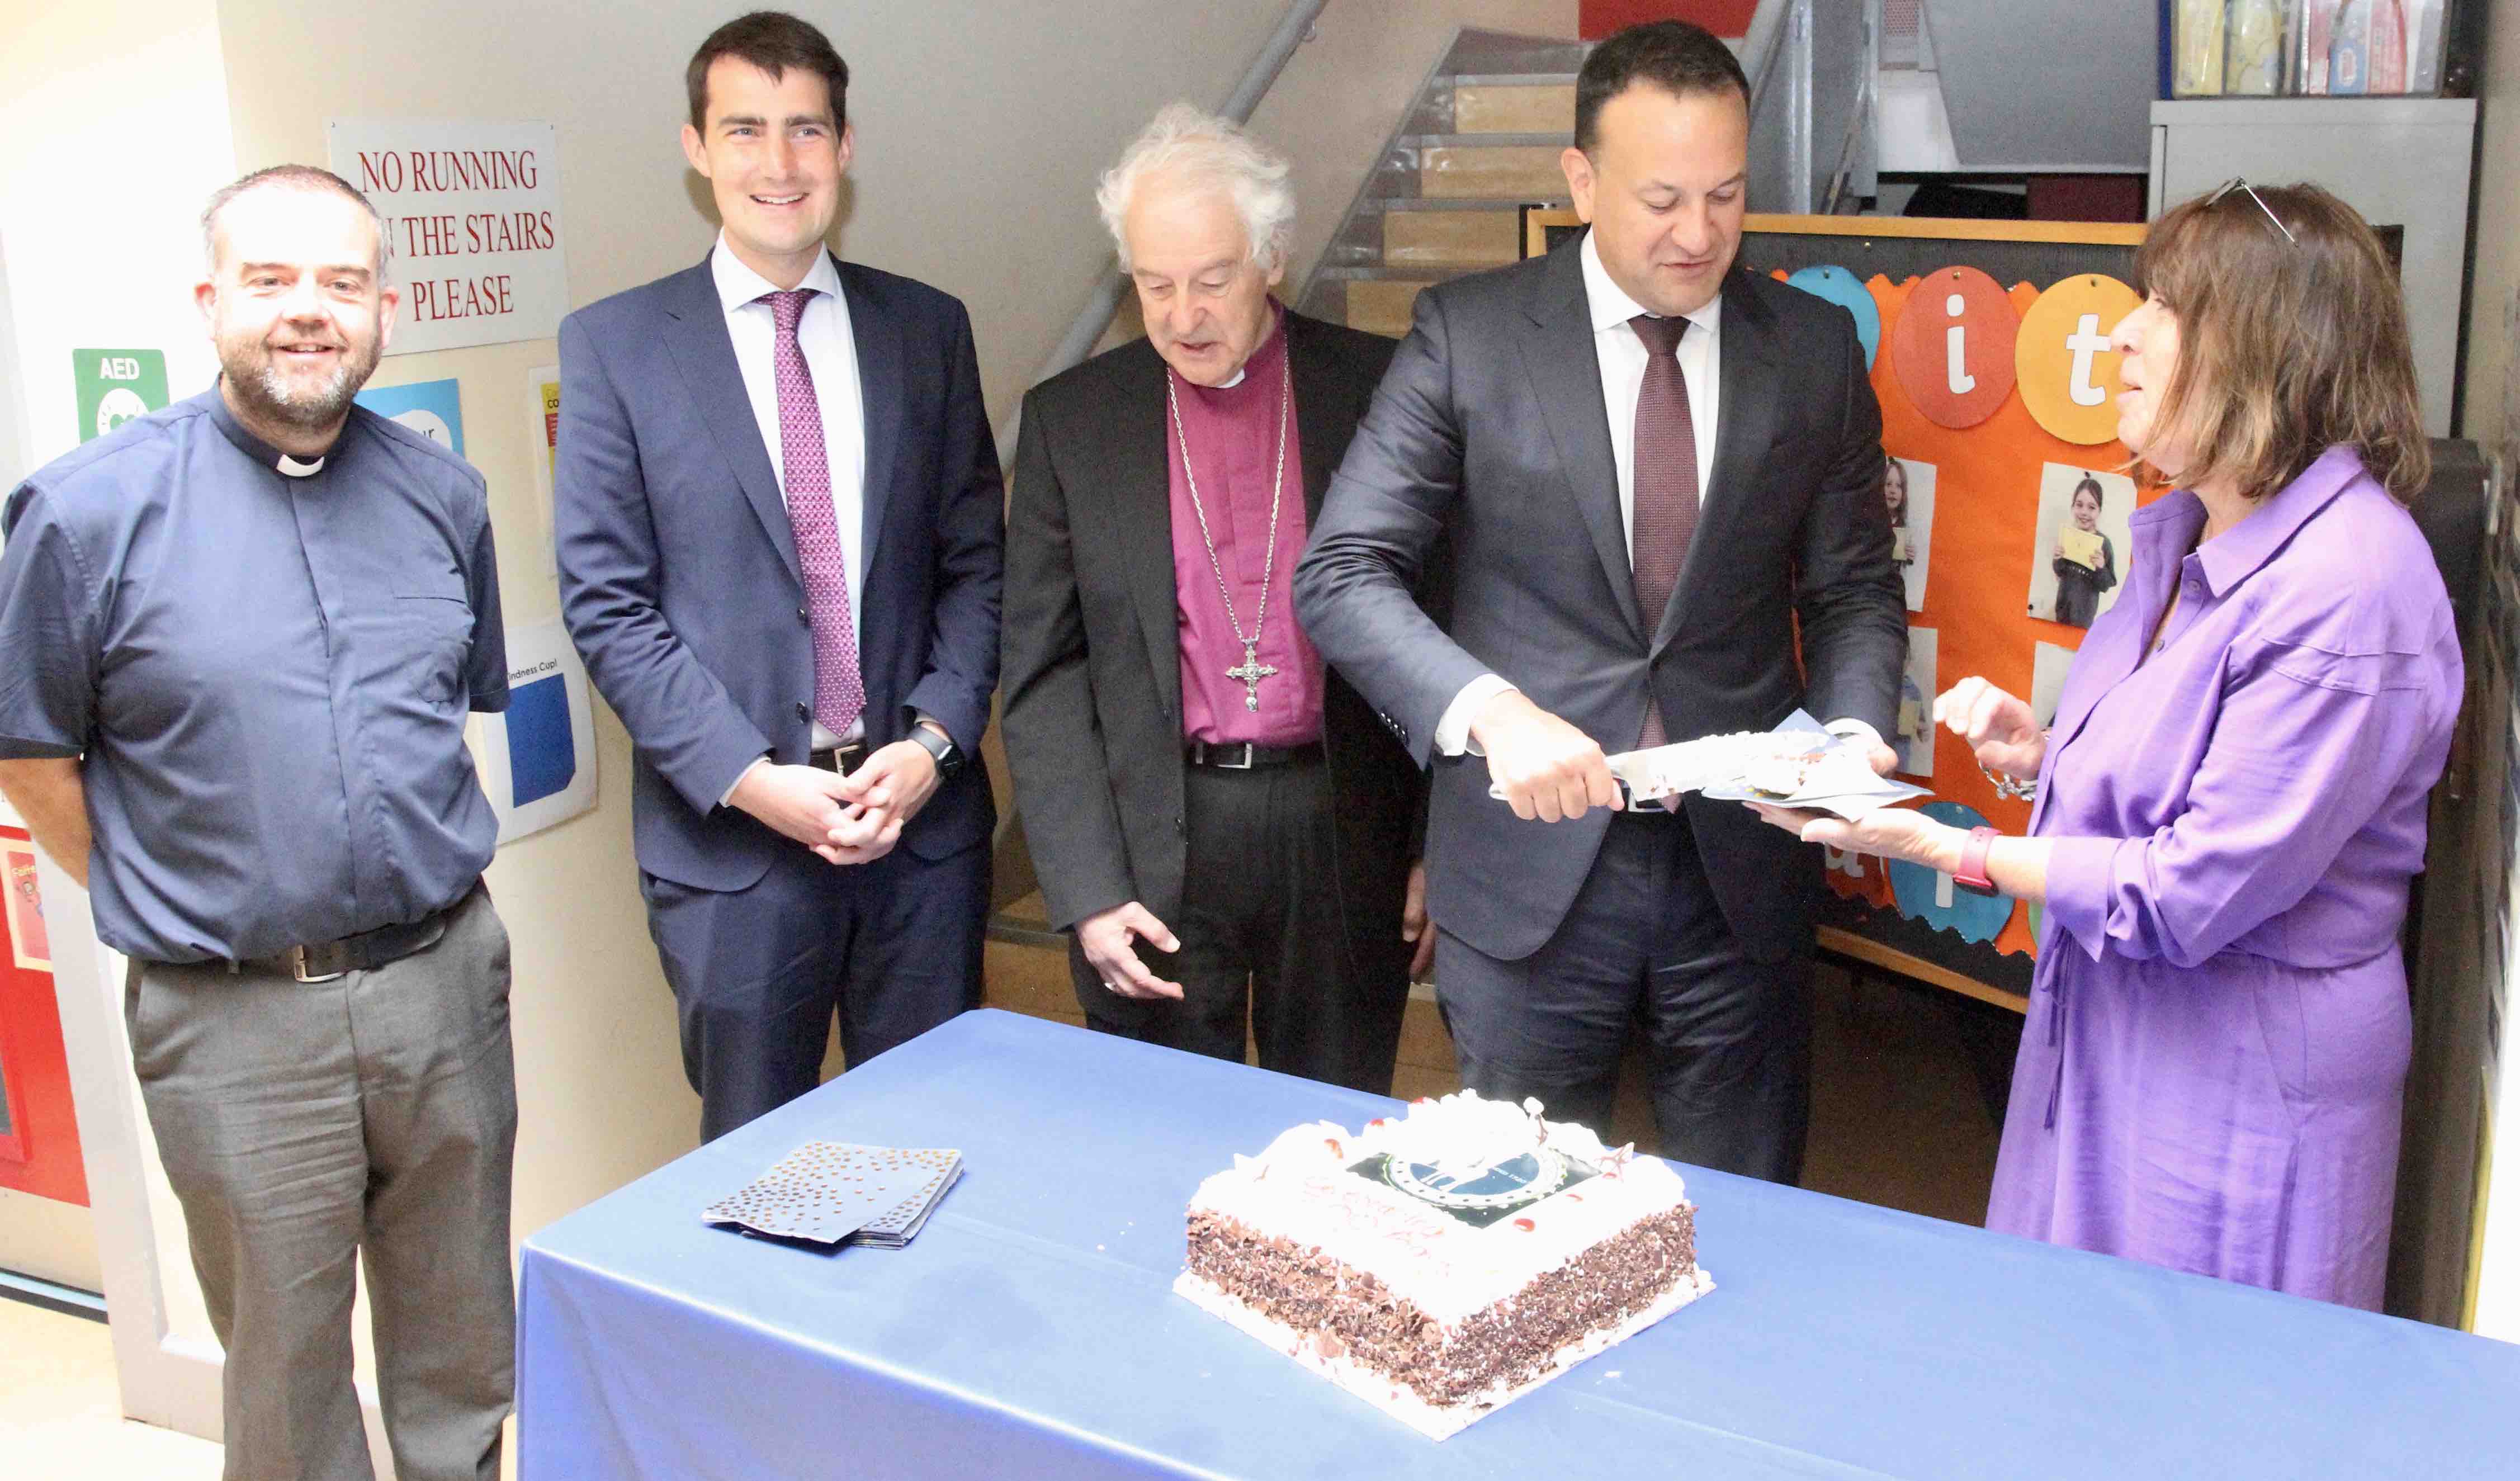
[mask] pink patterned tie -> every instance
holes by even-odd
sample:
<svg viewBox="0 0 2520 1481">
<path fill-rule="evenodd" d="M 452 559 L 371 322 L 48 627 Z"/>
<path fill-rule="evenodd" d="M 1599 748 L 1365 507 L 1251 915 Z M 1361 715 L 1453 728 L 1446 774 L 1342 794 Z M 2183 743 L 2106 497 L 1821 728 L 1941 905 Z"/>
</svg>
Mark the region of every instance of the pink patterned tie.
<svg viewBox="0 0 2520 1481">
<path fill-rule="evenodd" d="M 1641 388 L 1634 428 L 1632 575 L 1642 619 L 1649 639 L 1657 632 L 1674 592 L 1694 531 L 1699 503 L 1696 443 L 1685 379 L 1675 353 L 1689 320 L 1638 315 L 1630 321 L 1648 351 L 1648 362 Z M 1639 745 L 1647 748 L 1665 743 L 1666 732 L 1658 704 L 1650 696 Z"/>
<path fill-rule="evenodd" d="M 786 500 L 807 594 L 816 668 L 815 718 L 835 737 L 845 736 L 865 707 L 865 694 L 849 600 L 848 579 L 832 498 L 825 429 L 811 374 L 798 345 L 797 329 L 806 303 L 817 291 L 799 289 L 761 295 L 772 307 L 776 332 L 773 362 L 778 398 Z"/>
</svg>

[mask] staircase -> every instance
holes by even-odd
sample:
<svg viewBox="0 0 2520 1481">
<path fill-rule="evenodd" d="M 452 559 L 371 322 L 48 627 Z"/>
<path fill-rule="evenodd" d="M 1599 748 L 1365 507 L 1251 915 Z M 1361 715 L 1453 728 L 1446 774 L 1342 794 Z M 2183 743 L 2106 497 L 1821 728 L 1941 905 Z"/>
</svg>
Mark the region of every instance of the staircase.
<svg viewBox="0 0 2520 1481">
<path fill-rule="evenodd" d="M 1519 259 L 1523 209 L 1570 204 L 1558 158 L 1572 139 L 1575 84 L 1590 44 L 1464 28 L 1433 68 L 1317 264 L 1296 305 L 1303 313 L 1396 337 L 1408 333 L 1416 294 L 1430 284 Z M 1732 42 L 1751 82 L 1750 195 L 1756 209 L 1805 212 L 1848 209 L 1873 191 L 1873 94 L 1881 0 L 1763 0 L 1745 37 Z"/>
<path fill-rule="evenodd" d="M 1306 314 L 1395 337 L 1406 335 L 1416 294 L 1427 285 L 1520 258 L 1522 207 L 1569 203 L 1558 157 L 1572 138 L 1576 74 L 1589 49 L 1587 43 L 1463 29 L 1437 64 L 1316 265 L 1296 307 Z"/>
</svg>

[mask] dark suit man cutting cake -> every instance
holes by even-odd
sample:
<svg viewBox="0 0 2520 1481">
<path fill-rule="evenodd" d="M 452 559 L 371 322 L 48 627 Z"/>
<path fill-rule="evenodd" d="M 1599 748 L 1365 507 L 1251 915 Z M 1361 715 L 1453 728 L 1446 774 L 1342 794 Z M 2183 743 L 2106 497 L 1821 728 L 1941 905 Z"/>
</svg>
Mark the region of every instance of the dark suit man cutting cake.
<svg viewBox="0 0 2520 1481">
<path fill-rule="evenodd" d="M 1433 767 L 1427 857 L 1438 989 L 1465 1084 L 1490 1097 L 1538 1097 L 1555 1117 L 1604 1127 L 1626 1033 L 1639 1022 L 1652 1050 L 1654 1108 L 1669 1156 L 1788 1182 L 1798 1175 L 1808 1121 L 1809 976 L 1818 858 L 1739 806 L 1690 796 L 1679 812 L 1622 810 L 1604 753 L 1777 725 L 1799 706 L 1870 744 L 1883 771 L 1905 649 L 1903 602 L 1880 489 L 1879 415 L 1852 320 L 1840 308 L 1735 266 L 1746 181 L 1747 83 L 1728 48 L 1693 25 L 1658 22 L 1620 32 L 1596 49 L 1578 79 L 1576 141 L 1562 161 L 1586 235 L 1546 257 L 1429 289 L 1331 487 L 1296 579 L 1297 613 L 1323 653 Z M 1440 628 L 1407 591 L 1430 548 L 1455 539 L 1455 620 Z"/>
</svg>

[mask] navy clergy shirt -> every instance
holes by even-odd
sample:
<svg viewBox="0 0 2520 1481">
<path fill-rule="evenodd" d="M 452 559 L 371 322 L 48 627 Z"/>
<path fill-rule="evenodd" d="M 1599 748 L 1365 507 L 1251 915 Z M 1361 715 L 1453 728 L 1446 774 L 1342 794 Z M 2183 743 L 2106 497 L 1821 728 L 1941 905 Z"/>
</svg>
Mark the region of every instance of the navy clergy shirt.
<svg viewBox="0 0 2520 1481">
<path fill-rule="evenodd" d="M 94 840 L 89 882 L 99 937 L 129 956 L 161 963 L 254 957 L 425 917 L 463 898 L 492 856 L 497 827 L 463 740 L 467 709 L 503 710 L 509 694 L 493 547 L 481 474 L 427 438 L 355 406 L 337 444 L 313 465 L 291 460 L 245 429 L 214 388 L 91 442 L 30 475 L 0 513 L 0 758 L 84 757 L 81 772 Z"/>
</svg>

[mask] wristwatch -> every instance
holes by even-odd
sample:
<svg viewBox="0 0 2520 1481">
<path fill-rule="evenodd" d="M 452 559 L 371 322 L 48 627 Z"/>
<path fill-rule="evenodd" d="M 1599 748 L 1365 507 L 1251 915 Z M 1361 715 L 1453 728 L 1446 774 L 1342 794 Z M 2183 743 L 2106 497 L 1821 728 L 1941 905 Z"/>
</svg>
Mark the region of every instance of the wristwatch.
<svg viewBox="0 0 2520 1481">
<path fill-rule="evenodd" d="M 1963 846 L 1958 867 L 1953 876 L 1954 887 L 1981 896 L 1994 896 L 2000 892 L 1987 873 L 1987 862 L 1991 843 L 2002 835 L 1993 827 L 1979 826 L 1971 829 Z"/>
<path fill-rule="evenodd" d="M 940 779 L 952 776 L 963 765 L 965 757 L 951 738 L 923 723 L 912 726 L 909 738 L 926 749 L 934 760 Z"/>
</svg>

